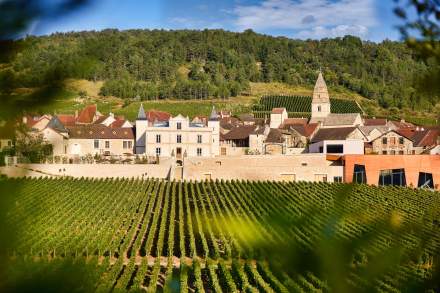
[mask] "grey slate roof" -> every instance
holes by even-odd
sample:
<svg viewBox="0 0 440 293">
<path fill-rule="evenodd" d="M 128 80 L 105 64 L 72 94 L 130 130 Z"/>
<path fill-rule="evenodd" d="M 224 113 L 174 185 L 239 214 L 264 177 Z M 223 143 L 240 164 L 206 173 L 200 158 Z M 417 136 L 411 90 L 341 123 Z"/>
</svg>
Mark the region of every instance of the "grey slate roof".
<svg viewBox="0 0 440 293">
<path fill-rule="evenodd" d="M 137 120 L 147 120 L 147 119 L 143 106 L 142 102 L 141 104 L 138 112 Z"/>
<path fill-rule="evenodd" d="M 324 119 L 323 124 L 325 126 L 331 126 L 350 125 L 354 125 L 356 118 L 361 114 L 355 113 L 331 113 Z"/>
<path fill-rule="evenodd" d="M 311 141 L 313 143 L 326 140 L 345 140 L 351 133 L 357 129 L 357 127 L 340 127 L 336 128 L 322 128 L 317 131 L 317 132 L 313 137 Z"/>
<path fill-rule="evenodd" d="M 68 131 L 62 123 L 58 118 L 57 116 L 54 116 L 49 122 L 46 126 L 54 130 L 59 132 L 63 132 L 67 133 Z"/>
</svg>

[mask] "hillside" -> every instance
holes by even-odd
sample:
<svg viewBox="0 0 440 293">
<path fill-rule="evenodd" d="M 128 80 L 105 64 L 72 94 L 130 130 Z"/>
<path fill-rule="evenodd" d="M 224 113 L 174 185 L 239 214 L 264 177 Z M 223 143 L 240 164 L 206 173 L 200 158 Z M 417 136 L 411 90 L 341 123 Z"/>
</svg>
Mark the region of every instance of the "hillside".
<svg viewBox="0 0 440 293">
<path fill-rule="evenodd" d="M 322 69 L 328 85 L 348 89 L 362 96 L 375 101 L 384 108 L 394 107 L 424 110 L 433 108 L 439 97 L 415 92 L 413 78 L 427 72 L 427 66 L 416 59 L 404 43 L 387 41 L 377 44 L 349 36 L 343 38 L 303 41 L 257 34 L 249 30 L 242 33 L 235 33 L 218 30 L 191 31 L 137 30 L 118 31 L 113 29 L 98 32 L 61 33 L 43 37 L 30 37 L 17 41 L 20 49 L 6 62 L 0 65 L 0 87 L 4 92 L 16 88 L 41 86 L 60 79 L 69 78 L 104 81 L 100 94 L 127 99 L 138 97 L 142 99 L 204 99 L 237 96 L 248 91 L 251 82 L 279 82 L 295 86 L 308 87 L 313 86 L 318 68 Z"/>
<path fill-rule="evenodd" d="M 0 179 L 0 190 L 20 186 L 16 193 L 5 193 L 11 206 L 6 215 L 8 227 L 16 233 L 16 243 L 9 237 L 10 272 L 0 284 L 0 292 L 21 292 L 19 278 L 36 278 L 37 282 L 65 282 L 64 277 L 56 277 L 70 264 L 74 264 L 77 272 L 84 273 L 74 285 L 89 286 L 94 290 L 83 288 L 84 292 L 139 292 L 142 288 L 154 293 L 170 286 L 174 288 L 171 292 L 373 292 L 381 291 L 392 292 L 406 291 L 421 292 L 436 290 L 435 260 L 440 247 L 439 222 L 440 193 L 406 188 L 321 183 L 289 182 L 213 181 L 193 182 L 123 179 L 107 179 L 95 180 L 59 178 L 54 179 L 43 178 L 39 179 Z"/>
</svg>

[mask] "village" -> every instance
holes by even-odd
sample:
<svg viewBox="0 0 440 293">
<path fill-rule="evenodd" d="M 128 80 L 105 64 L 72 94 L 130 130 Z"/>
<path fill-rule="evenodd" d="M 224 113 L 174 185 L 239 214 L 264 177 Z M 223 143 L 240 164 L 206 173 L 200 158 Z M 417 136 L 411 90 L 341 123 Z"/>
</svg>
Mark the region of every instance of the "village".
<svg viewBox="0 0 440 293">
<path fill-rule="evenodd" d="M 436 127 L 423 126 L 401 121 L 393 121 L 385 119 L 365 118 L 359 113 L 332 113 L 329 93 L 323 76 L 320 71 L 314 88 L 310 118 L 289 118 L 286 108 L 273 108 L 269 118 L 255 118 L 251 115 L 239 115 L 213 107 L 210 116 L 185 117 L 181 115 L 174 116 L 164 111 L 146 110 L 141 104 L 136 120 L 132 122 L 111 113 L 102 115 L 96 105 L 90 105 L 75 114 L 25 115 L 20 122 L 32 136 L 40 136 L 44 142 L 51 146 L 51 156 L 42 164 L 32 164 L 38 175 L 100 176 L 140 176 L 187 180 L 226 179 L 343 182 L 355 182 L 379 185 L 398 185 L 437 188 L 440 180 L 440 130 Z M 15 132 L 1 131 L 0 150 L 13 147 Z M 11 169 L 23 164 L 18 157 L 5 157 L 5 164 L 11 167 L 2 171 L 11 173 Z M 99 164 L 113 165 L 103 167 Z"/>
</svg>

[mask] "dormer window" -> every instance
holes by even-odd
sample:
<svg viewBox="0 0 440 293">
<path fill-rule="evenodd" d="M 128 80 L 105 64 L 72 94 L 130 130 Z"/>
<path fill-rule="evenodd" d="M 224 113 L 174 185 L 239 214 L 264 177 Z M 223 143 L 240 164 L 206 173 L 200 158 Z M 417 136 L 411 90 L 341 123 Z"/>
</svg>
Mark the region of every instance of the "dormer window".
<svg viewBox="0 0 440 293">
<path fill-rule="evenodd" d="M 177 122 L 177 129 L 180 129 L 178 130 L 182 129 L 182 127 L 181 122 Z"/>
</svg>

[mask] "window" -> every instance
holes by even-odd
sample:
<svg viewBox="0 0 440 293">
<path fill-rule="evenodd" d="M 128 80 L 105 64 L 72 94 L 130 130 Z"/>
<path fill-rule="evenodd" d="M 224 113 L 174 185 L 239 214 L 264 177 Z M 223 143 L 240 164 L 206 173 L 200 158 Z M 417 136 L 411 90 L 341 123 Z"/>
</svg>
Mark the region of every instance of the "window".
<svg viewBox="0 0 440 293">
<path fill-rule="evenodd" d="M 156 143 L 161 143 L 161 135 L 156 135 Z"/>
<path fill-rule="evenodd" d="M 419 173 L 418 186 L 420 188 L 429 188 L 433 189 L 434 187 L 433 177 L 432 173 L 427 173 L 421 172 Z"/>
<path fill-rule="evenodd" d="M 7 145 L 8 147 L 12 147 L 12 141 L 10 140 L 8 140 Z"/>
<path fill-rule="evenodd" d="M 342 183 L 342 176 L 334 176 L 334 182 L 337 183 Z"/>
<path fill-rule="evenodd" d="M 327 150 L 327 153 L 342 153 L 344 152 L 342 143 L 341 145 L 328 145 L 326 146 Z"/>
<path fill-rule="evenodd" d="M 390 143 L 391 145 L 395 145 L 396 143 L 396 137 L 391 137 L 390 139 Z"/>
<path fill-rule="evenodd" d="M 323 153 L 323 146 L 320 146 L 319 149 L 319 153 Z"/>
<path fill-rule="evenodd" d="M 197 148 L 197 156 L 202 156 L 202 148 Z"/>
<path fill-rule="evenodd" d="M 157 147 L 159 148 L 156 148 L 156 155 L 159 156 L 161 155 L 161 148 Z"/>
<path fill-rule="evenodd" d="M 132 141 L 123 141 L 123 148 L 126 149 L 131 149 L 132 147 Z"/>
<path fill-rule="evenodd" d="M 355 164 L 354 167 L 353 178 L 353 182 L 362 184 L 363 183 L 367 183 L 366 172 L 365 167 L 366 166 L 362 165 Z"/>
<path fill-rule="evenodd" d="M 200 143 L 198 144 L 202 143 L 202 135 L 197 135 L 197 143 Z"/>
<path fill-rule="evenodd" d="M 399 152 L 399 155 L 403 155 L 404 153 L 403 149 L 402 151 L 401 149 Z"/>
<path fill-rule="evenodd" d="M 177 143 L 181 143 L 182 139 L 181 135 L 177 135 L 176 139 Z"/>
<path fill-rule="evenodd" d="M 391 150 L 390 153 L 391 155 L 395 155 L 396 154 L 395 150 Z"/>
<path fill-rule="evenodd" d="M 325 174 L 315 174 L 315 181 L 318 182 L 327 182 L 327 175 Z"/>
<path fill-rule="evenodd" d="M 386 145 L 387 143 L 387 137 L 383 137 L 382 140 L 382 144 Z"/>
<path fill-rule="evenodd" d="M 94 140 L 94 147 L 95 149 L 99 149 L 99 140 Z"/>
<path fill-rule="evenodd" d="M 404 138 L 403 137 L 399 137 L 399 144 L 403 145 L 404 143 Z"/>
<path fill-rule="evenodd" d="M 404 169 L 390 169 L 386 170 L 382 170 L 380 171 L 379 180 L 379 185 L 390 185 L 405 186 L 406 184 L 405 172 Z"/>
<path fill-rule="evenodd" d="M 319 104 L 317 107 L 317 111 L 320 112 L 321 112 L 321 106 Z"/>
<path fill-rule="evenodd" d="M 177 129 L 180 129 L 178 130 L 182 129 L 182 127 L 181 122 L 177 122 Z"/>
<path fill-rule="evenodd" d="M 383 150 L 382 153 L 383 155 L 387 155 L 387 151 L 385 150 Z"/>
<path fill-rule="evenodd" d="M 105 141 L 105 147 L 106 149 L 110 148 L 110 141 Z"/>
</svg>

